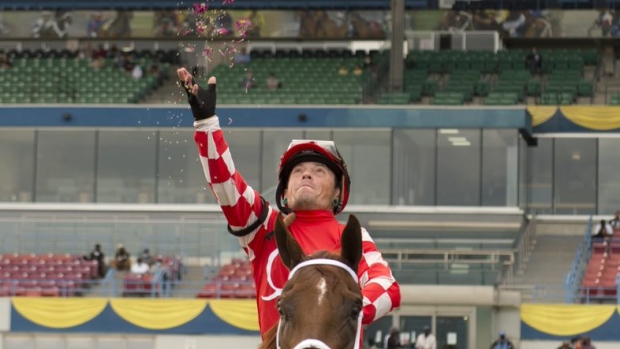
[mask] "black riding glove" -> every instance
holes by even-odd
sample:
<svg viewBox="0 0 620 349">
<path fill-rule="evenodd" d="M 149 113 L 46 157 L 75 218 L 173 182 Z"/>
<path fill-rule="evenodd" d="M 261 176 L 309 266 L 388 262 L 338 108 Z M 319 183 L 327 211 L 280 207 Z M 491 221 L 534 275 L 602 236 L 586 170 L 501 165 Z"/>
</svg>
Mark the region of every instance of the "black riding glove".
<svg viewBox="0 0 620 349">
<path fill-rule="evenodd" d="M 190 104 L 194 119 L 197 121 L 203 120 L 211 117 L 215 115 L 216 99 L 216 84 L 208 84 L 207 90 L 198 85 L 198 90 L 197 95 L 191 94 L 192 86 L 197 82 L 192 78 L 191 86 L 186 86 L 182 80 L 181 83 L 185 89 L 188 97 L 188 103 Z"/>
</svg>

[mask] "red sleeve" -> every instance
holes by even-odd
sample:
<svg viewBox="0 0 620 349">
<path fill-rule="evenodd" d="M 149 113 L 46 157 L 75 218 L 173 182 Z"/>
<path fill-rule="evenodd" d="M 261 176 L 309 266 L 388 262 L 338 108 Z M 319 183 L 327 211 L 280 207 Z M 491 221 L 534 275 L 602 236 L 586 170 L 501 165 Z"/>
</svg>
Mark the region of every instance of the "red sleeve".
<svg viewBox="0 0 620 349">
<path fill-rule="evenodd" d="M 261 215 L 264 205 L 259 193 L 249 186 L 235 167 L 230 150 L 219 125 L 219 120 L 216 116 L 195 123 L 195 139 L 198 149 L 200 159 L 207 182 L 223 212 L 232 231 L 239 231 L 255 222 Z M 245 249 L 259 231 L 264 233 L 265 229 L 256 229 L 246 232 L 243 236 L 239 236 L 242 245 Z M 268 207 L 268 216 L 272 215 L 272 210 Z"/>
<path fill-rule="evenodd" d="M 390 312 L 400 306 L 401 299 L 400 288 L 393 276 L 390 268 L 388 264 L 383 258 L 366 230 L 362 228 L 363 246 L 363 256 L 360 262 L 359 274 L 363 297 L 364 304 L 363 313 L 363 324 L 369 324 Z"/>
</svg>

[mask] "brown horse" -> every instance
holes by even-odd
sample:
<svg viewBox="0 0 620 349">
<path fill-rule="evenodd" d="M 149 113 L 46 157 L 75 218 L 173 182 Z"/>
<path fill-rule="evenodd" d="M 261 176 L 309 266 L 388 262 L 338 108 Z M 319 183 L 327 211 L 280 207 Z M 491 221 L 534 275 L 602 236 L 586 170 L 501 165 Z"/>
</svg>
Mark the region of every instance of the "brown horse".
<svg viewBox="0 0 620 349">
<path fill-rule="evenodd" d="M 354 215 L 350 215 L 341 237 L 341 250 L 339 255 L 321 251 L 309 256 L 305 255 L 300 246 L 288 229 L 281 216 L 277 217 L 275 231 L 276 242 L 282 262 L 290 271 L 289 278 L 277 302 L 278 310 L 281 316 L 279 323 L 268 332 L 260 349 L 304 349 L 308 348 L 327 349 L 348 349 L 359 348 L 360 343 L 362 310 L 363 305 L 361 291 L 358 283 L 357 270 L 362 254 L 362 240 L 360 223 Z"/>
</svg>

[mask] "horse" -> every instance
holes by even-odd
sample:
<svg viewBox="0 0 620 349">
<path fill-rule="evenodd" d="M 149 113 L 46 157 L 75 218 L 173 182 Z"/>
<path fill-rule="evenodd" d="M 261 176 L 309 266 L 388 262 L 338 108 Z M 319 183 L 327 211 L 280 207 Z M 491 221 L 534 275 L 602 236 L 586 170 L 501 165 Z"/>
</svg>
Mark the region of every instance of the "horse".
<svg viewBox="0 0 620 349">
<path fill-rule="evenodd" d="M 325 251 L 319 251 L 309 256 L 305 255 L 300 246 L 288 229 L 280 213 L 277 218 L 274 233 L 279 253 L 283 263 L 290 271 L 289 278 L 277 302 L 280 318 L 279 323 L 267 332 L 259 349 L 304 349 L 308 348 L 327 349 L 359 349 L 361 341 L 362 316 L 363 300 L 357 276 L 357 269 L 362 256 L 362 240 L 360 223 L 354 215 L 350 215 L 341 237 L 341 250 L 339 255 Z"/>
</svg>

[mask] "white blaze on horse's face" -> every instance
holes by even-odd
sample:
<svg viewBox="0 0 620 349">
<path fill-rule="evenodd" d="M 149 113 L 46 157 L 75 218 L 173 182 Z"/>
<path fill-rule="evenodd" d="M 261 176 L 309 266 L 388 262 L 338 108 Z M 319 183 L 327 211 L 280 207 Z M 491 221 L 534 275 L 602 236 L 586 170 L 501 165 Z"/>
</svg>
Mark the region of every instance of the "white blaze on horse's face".
<svg viewBox="0 0 620 349">
<path fill-rule="evenodd" d="M 317 286 L 319 292 L 318 301 L 318 305 L 320 306 L 324 297 L 327 292 L 327 286 L 325 278 L 321 278 Z"/>
</svg>

